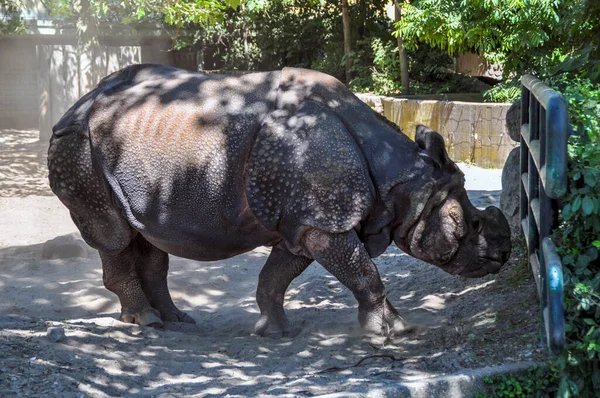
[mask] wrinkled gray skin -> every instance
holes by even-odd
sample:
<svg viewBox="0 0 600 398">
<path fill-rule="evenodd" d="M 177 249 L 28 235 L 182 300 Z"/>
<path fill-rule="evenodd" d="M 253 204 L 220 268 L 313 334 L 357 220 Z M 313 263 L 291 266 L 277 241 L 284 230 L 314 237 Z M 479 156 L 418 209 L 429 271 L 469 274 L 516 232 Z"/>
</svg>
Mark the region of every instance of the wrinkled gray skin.
<svg viewBox="0 0 600 398">
<path fill-rule="evenodd" d="M 381 255 L 393 240 L 403 251 L 454 274 L 473 278 L 497 272 L 510 254 L 510 231 L 506 220 L 497 207 L 479 211 L 467 200 L 463 174 L 447 156 L 442 137 L 424 126 L 417 126 L 416 144 L 355 97 L 342 83 L 327 75 L 309 70 L 293 69 L 234 77 L 198 74 L 156 65 L 135 65 L 112 74 L 77 102 L 54 127 L 48 157 L 51 189 L 68 208 L 85 241 L 101 253 L 104 285 L 120 298 L 123 322 L 160 326 L 163 321 L 195 322 L 173 304 L 167 285 L 168 254 L 198 260 L 219 260 L 268 245 L 274 248 L 259 276 L 257 299 L 261 312 L 255 331 L 262 336 L 269 328 L 286 335 L 290 330 L 282 304 L 288 284 L 316 260 L 353 292 L 359 304 L 359 321 L 365 333 L 400 332 L 405 325 L 385 296 L 384 287 L 372 258 Z"/>
</svg>

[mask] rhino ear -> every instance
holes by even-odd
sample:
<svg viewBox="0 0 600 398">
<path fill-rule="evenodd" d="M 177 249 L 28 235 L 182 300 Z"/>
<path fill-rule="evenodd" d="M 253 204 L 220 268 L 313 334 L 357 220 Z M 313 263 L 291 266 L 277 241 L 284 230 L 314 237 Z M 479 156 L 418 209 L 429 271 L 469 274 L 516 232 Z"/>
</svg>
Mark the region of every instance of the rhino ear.
<svg viewBox="0 0 600 398">
<path fill-rule="evenodd" d="M 420 124 L 416 128 L 415 142 L 434 162 L 440 169 L 450 168 L 455 169 L 456 167 L 446 152 L 444 140 L 442 136 L 428 127 Z"/>
</svg>

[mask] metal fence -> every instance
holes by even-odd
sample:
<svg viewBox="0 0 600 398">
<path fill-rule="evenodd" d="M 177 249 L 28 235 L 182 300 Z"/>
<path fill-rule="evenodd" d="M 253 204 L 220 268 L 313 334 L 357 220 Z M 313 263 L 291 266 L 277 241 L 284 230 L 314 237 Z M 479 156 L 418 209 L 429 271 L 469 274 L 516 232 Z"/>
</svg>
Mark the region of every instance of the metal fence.
<svg viewBox="0 0 600 398">
<path fill-rule="evenodd" d="M 558 354 L 563 350 L 565 342 L 563 299 L 563 279 L 562 266 L 554 244 L 550 238 L 551 231 L 558 225 L 558 201 L 567 191 L 567 161 L 568 117 L 566 105 L 558 93 L 533 76 L 526 75 L 521 78 L 522 93 L 521 103 L 521 201 L 520 205 L 521 224 L 528 247 L 528 259 L 537 284 L 543 321 L 542 339 L 553 353 Z"/>
</svg>

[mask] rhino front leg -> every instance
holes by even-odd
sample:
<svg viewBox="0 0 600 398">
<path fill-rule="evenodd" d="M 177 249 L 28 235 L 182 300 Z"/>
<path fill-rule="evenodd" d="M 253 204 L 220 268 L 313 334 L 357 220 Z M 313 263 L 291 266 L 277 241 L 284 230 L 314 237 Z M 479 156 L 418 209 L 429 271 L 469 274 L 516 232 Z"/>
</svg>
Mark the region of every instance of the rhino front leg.
<svg viewBox="0 0 600 398">
<path fill-rule="evenodd" d="M 189 316 L 184 312 L 178 309 L 173 302 L 167 284 L 167 278 L 169 266 L 169 258 L 167 253 L 154 246 L 147 241 L 139 234 L 136 238 L 136 270 L 140 280 L 142 288 L 151 306 L 160 312 L 161 321 L 175 322 L 196 323 L 194 319 Z"/>
<path fill-rule="evenodd" d="M 362 333 L 367 334 L 391 334 L 398 333 L 404 330 L 405 326 L 399 314 L 386 298 L 385 289 L 375 265 L 371 260 L 364 246 L 354 231 L 342 233 L 329 233 L 318 230 L 311 230 L 304 237 L 304 245 L 307 251 L 327 270 L 343 284 L 352 291 L 359 304 L 359 321 Z"/>
<path fill-rule="evenodd" d="M 306 269 L 313 260 L 302 256 L 297 256 L 288 251 L 281 243 L 273 248 L 271 253 L 259 276 L 256 299 L 261 311 L 261 315 L 255 326 L 255 333 L 263 337 L 270 326 L 281 332 L 283 336 L 294 334 L 289 327 L 289 323 L 285 314 L 283 306 L 285 293 L 290 283 Z"/>
</svg>

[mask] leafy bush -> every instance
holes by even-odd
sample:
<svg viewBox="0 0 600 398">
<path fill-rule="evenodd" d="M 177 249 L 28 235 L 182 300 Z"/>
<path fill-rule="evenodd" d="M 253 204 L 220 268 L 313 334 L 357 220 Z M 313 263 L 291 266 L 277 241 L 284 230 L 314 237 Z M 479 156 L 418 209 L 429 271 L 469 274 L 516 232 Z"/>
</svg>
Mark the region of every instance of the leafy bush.
<svg viewBox="0 0 600 398">
<path fill-rule="evenodd" d="M 569 187 L 567 195 L 563 199 L 563 205 L 561 225 L 554 238 L 560 249 L 565 277 L 565 310 L 567 346 L 564 354 L 559 358 L 558 363 L 563 372 L 561 383 L 562 396 L 595 397 L 600 389 L 600 261 L 599 257 L 600 243 L 600 87 L 591 83 L 589 79 L 569 78 L 554 78 L 553 85 L 562 92 L 568 105 L 571 122 L 577 131 L 569 140 Z"/>
<path fill-rule="evenodd" d="M 524 372 L 517 374 L 499 375 L 491 377 L 485 377 L 484 380 L 488 387 L 490 394 L 481 392 L 475 396 L 478 398 L 501 397 L 514 397 L 518 398 L 533 397 L 548 397 L 557 392 L 558 382 L 558 369 L 549 363 L 542 366 L 536 366 Z"/>
<path fill-rule="evenodd" d="M 504 81 L 494 86 L 488 90 L 484 94 L 484 100 L 488 102 L 505 103 L 511 103 L 517 101 L 521 96 L 521 91 L 520 84 L 519 80 L 515 79 Z"/>
</svg>

